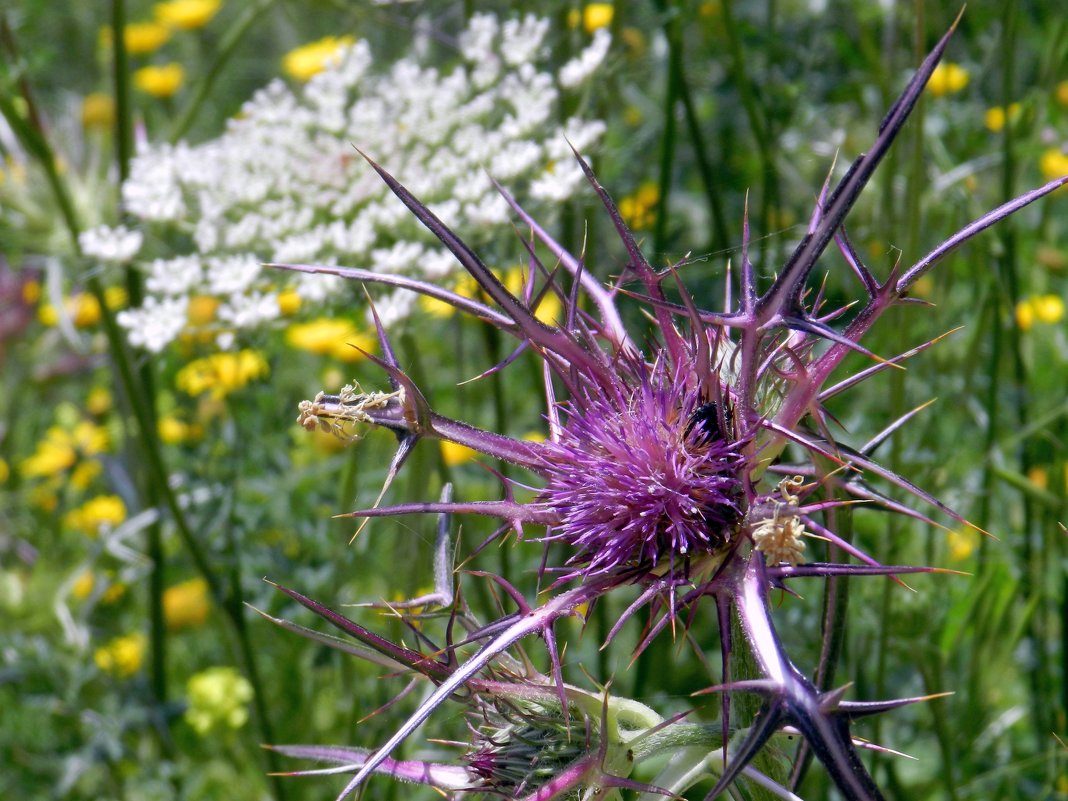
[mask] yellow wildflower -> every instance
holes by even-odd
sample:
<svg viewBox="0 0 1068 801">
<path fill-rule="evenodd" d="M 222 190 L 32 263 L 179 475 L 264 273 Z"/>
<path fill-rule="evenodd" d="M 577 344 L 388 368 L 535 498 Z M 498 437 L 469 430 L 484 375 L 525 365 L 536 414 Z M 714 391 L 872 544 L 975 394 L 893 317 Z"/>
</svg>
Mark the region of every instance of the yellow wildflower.
<svg viewBox="0 0 1068 801">
<path fill-rule="evenodd" d="M 86 402 L 86 409 L 93 415 L 98 417 L 107 413 L 112 408 L 112 397 L 110 391 L 104 387 L 99 386 L 93 388 L 88 395 Z"/>
<path fill-rule="evenodd" d="M 100 320 L 101 314 L 99 303 L 93 295 L 86 293 L 79 293 L 66 299 L 63 305 L 66 316 L 78 327 L 88 327 L 94 325 Z M 38 319 L 42 324 L 50 327 L 59 324 L 59 313 L 51 304 L 45 303 L 38 310 Z"/>
<path fill-rule="evenodd" d="M 624 220 L 632 229 L 641 230 L 650 228 L 655 222 L 656 209 L 659 202 L 659 189 L 656 183 L 646 182 L 640 186 L 634 194 L 621 199 L 619 203 L 619 210 Z"/>
<path fill-rule="evenodd" d="M 1058 83 L 1055 89 L 1055 100 L 1061 105 L 1068 106 L 1068 80 Z"/>
<path fill-rule="evenodd" d="M 267 375 L 269 370 L 266 360 L 259 352 L 251 350 L 243 350 L 236 353 L 223 352 L 192 361 L 179 370 L 176 376 L 176 384 L 179 389 L 192 396 L 208 394 L 214 399 L 221 399 L 233 391 L 243 388 L 252 381 Z"/>
<path fill-rule="evenodd" d="M 87 327 L 96 324 L 101 319 L 101 311 L 100 306 L 95 296 L 87 293 L 80 293 L 73 298 L 73 312 L 71 316 L 75 325 L 79 327 Z"/>
<path fill-rule="evenodd" d="M 83 600 L 91 594 L 95 585 L 95 578 L 92 572 L 87 569 L 80 573 L 71 586 L 71 594 L 77 600 Z"/>
<path fill-rule="evenodd" d="M 102 531 L 112 529 L 126 520 L 126 506 L 120 497 L 113 495 L 96 496 L 81 506 L 67 513 L 64 518 L 65 527 L 80 531 L 90 537 L 95 538 Z"/>
<path fill-rule="evenodd" d="M 165 98 L 173 96 L 181 86 L 184 78 L 184 70 L 180 64 L 174 62 L 164 65 L 150 65 L 137 70 L 133 75 L 134 85 L 141 91 L 158 98 Z"/>
<path fill-rule="evenodd" d="M 47 430 L 44 438 L 37 445 L 34 454 L 22 461 L 20 471 L 25 478 L 34 478 L 54 475 L 66 470 L 75 464 L 78 455 L 68 432 L 59 426 L 53 426 Z"/>
<path fill-rule="evenodd" d="M 277 300 L 280 313 L 285 316 L 291 316 L 299 311 L 302 303 L 302 299 L 298 292 L 292 289 L 286 289 L 279 293 Z"/>
<path fill-rule="evenodd" d="M 986 127 L 991 131 L 997 133 L 1004 129 L 1006 122 L 1010 122 L 1014 123 L 1020 118 L 1021 107 L 1020 103 L 1016 102 L 1011 104 L 1006 108 L 998 106 L 990 108 L 985 112 L 984 119 Z"/>
<path fill-rule="evenodd" d="M 104 294 L 105 303 L 108 309 L 113 311 L 121 308 L 125 306 L 128 299 L 128 295 L 126 289 L 120 286 L 110 286 L 105 289 Z"/>
<path fill-rule="evenodd" d="M 203 624 L 207 618 L 210 607 L 207 583 L 201 578 L 195 578 L 167 588 L 163 593 L 162 602 L 164 617 L 168 630 L 175 631 Z"/>
<path fill-rule="evenodd" d="M 188 706 L 185 713 L 185 719 L 198 734 L 203 735 L 218 727 L 237 729 L 244 725 L 249 718 L 247 705 L 253 698 L 253 687 L 234 667 L 211 667 L 191 677 L 187 685 Z"/>
<path fill-rule="evenodd" d="M 203 431 L 199 425 L 188 423 L 173 416 L 168 415 L 161 418 L 158 424 L 158 430 L 161 441 L 167 444 L 179 444 L 196 440 L 202 436 Z"/>
<path fill-rule="evenodd" d="M 1064 319 L 1065 309 L 1064 301 L 1057 295 L 1049 294 L 1035 296 L 1021 300 L 1016 306 L 1015 315 L 1017 326 L 1024 331 L 1030 330 L 1036 323 L 1055 324 Z"/>
<path fill-rule="evenodd" d="M 320 318 L 306 323 L 292 325 L 286 331 L 286 342 L 292 347 L 316 354 L 325 355 L 347 362 L 355 362 L 364 358 L 361 351 L 370 352 L 374 350 L 376 341 L 372 336 L 357 331 L 352 323 L 344 320 L 325 318 Z"/>
<path fill-rule="evenodd" d="M 281 64 L 286 74 L 299 81 L 306 81 L 323 70 L 338 63 L 343 49 L 352 45 L 355 40 L 352 36 L 327 36 L 321 39 L 296 48 L 285 55 Z"/>
<path fill-rule="evenodd" d="M 83 460 L 77 464 L 71 473 L 69 483 L 72 488 L 79 490 L 85 490 L 89 487 L 93 480 L 101 474 L 102 470 L 102 466 L 99 461 L 93 460 Z"/>
<path fill-rule="evenodd" d="M 83 127 L 88 130 L 110 130 L 115 120 L 115 111 L 113 98 L 105 93 L 97 92 L 86 95 L 83 99 L 81 109 L 81 119 Z"/>
<path fill-rule="evenodd" d="M 547 291 L 541 298 L 537 307 L 534 311 L 536 318 L 547 325 L 555 325 L 563 321 L 564 316 L 560 299 L 553 291 Z M 514 294 L 518 296 L 522 295 L 525 285 L 524 268 L 518 267 L 507 272 L 502 279 L 502 283 Z"/>
<path fill-rule="evenodd" d="M 614 15 L 614 7 L 612 3 L 589 3 L 583 9 L 582 16 L 583 26 L 587 33 L 592 33 L 598 29 L 610 26 Z"/>
<path fill-rule="evenodd" d="M 976 551 L 980 534 L 972 528 L 962 528 L 949 531 L 948 536 L 949 555 L 953 561 L 962 561 L 970 557 Z"/>
<path fill-rule="evenodd" d="M 1035 318 L 1033 306 L 1029 300 L 1023 300 L 1018 302 L 1015 308 L 1015 319 L 1017 327 L 1023 331 L 1028 331 L 1033 327 Z"/>
<path fill-rule="evenodd" d="M 215 318 L 215 314 L 221 302 L 216 298 L 211 296 L 195 295 L 190 298 L 187 310 L 187 318 L 190 325 L 195 326 L 203 326 L 212 322 Z"/>
<path fill-rule="evenodd" d="M 158 421 L 158 433 L 161 441 L 167 444 L 177 444 L 184 441 L 187 427 L 186 423 L 171 416 L 165 416 Z"/>
<path fill-rule="evenodd" d="M 58 314 L 54 306 L 48 302 L 40 306 L 37 314 L 39 322 L 43 325 L 50 327 L 57 325 L 59 319 Z"/>
<path fill-rule="evenodd" d="M 79 456 L 93 456 L 106 450 L 109 445 L 108 435 L 105 429 L 88 420 L 82 420 L 69 427 L 53 426 L 48 429 L 32 455 L 21 462 L 20 470 L 25 478 L 36 478 L 56 475 L 75 465 Z"/>
<path fill-rule="evenodd" d="M 1065 308 L 1064 302 L 1058 295 L 1050 294 L 1035 296 L 1031 301 L 1037 321 L 1046 324 L 1055 324 L 1059 322 L 1064 318 Z"/>
<path fill-rule="evenodd" d="M 6 482 L 10 476 L 10 468 L 8 464 L 4 459 L 0 458 L 0 484 L 6 483 Z"/>
<path fill-rule="evenodd" d="M 523 435 L 522 439 L 526 441 L 534 442 L 538 443 L 545 442 L 546 438 L 545 434 L 539 431 L 530 431 Z"/>
<path fill-rule="evenodd" d="M 109 446 L 109 438 L 106 430 L 100 426 L 88 420 L 82 420 L 75 424 L 71 434 L 72 440 L 77 448 L 83 455 L 92 456 L 106 451 Z"/>
<path fill-rule="evenodd" d="M 1027 473 L 1027 477 L 1030 482 L 1038 488 L 1044 490 L 1048 489 L 1048 474 L 1045 468 L 1038 466 L 1032 466 Z"/>
<path fill-rule="evenodd" d="M 440 447 L 441 455 L 445 465 L 449 467 L 454 467 L 472 460 L 478 456 L 478 452 L 466 446 L 453 442 L 445 440 L 440 440 Z"/>
<path fill-rule="evenodd" d="M 450 303 L 425 295 L 420 295 L 419 302 L 420 308 L 432 316 L 446 318 L 453 316 L 457 310 Z M 479 292 L 479 286 L 473 277 L 465 273 L 452 288 L 451 291 L 466 298 L 475 298 Z"/>
<path fill-rule="evenodd" d="M 95 663 L 102 670 L 119 677 L 129 677 L 138 671 L 142 665 L 146 644 L 144 635 L 140 632 L 112 639 L 108 644 L 96 650 L 94 656 Z"/>
<path fill-rule="evenodd" d="M 1044 177 L 1048 181 L 1068 175 L 1068 156 L 1058 148 L 1049 148 L 1043 152 L 1039 162 L 1039 167 Z"/>
<path fill-rule="evenodd" d="M 169 0 L 169 2 L 157 3 L 153 8 L 153 12 L 158 22 L 166 26 L 183 30 L 191 30 L 203 27 L 217 14 L 221 6 L 221 0 Z"/>
<path fill-rule="evenodd" d="M 155 22 L 138 22 L 127 24 L 124 29 L 124 38 L 127 52 L 133 55 L 141 55 L 154 52 L 164 45 L 170 37 L 170 30 L 165 26 Z M 110 42 L 110 32 L 106 37 Z"/>
<path fill-rule="evenodd" d="M 40 298 L 41 289 L 40 284 L 37 280 L 29 279 L 24 282 L 22 286 L 22 301 L 28 305 L 36 304 Z"/>
<path fill-rule="evenodd" d="M 958 64 L 950 62 L 942 62 L 935 69 L 930 77 L 926 86 L 926 91 L 935 96 L 939 97 L 959 92 L 967 86 L 970 78 L 969 74 L 965 68 Z"/>
</svg>

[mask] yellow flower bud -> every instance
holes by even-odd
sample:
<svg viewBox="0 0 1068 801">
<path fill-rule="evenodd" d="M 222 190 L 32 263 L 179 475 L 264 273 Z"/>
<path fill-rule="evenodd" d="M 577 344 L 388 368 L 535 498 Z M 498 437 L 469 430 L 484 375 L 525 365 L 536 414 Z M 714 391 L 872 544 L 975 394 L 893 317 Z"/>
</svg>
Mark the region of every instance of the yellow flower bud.
<svg viewBox="0 0 1068 801">
<path fill-rule="evenodd" d="M 284 72 L 296 80 L 306 81 L 328 67 L 338 63 L 343 49 L 353 44 L 354 40 L 352 36 L 329 36 L 296 48 L 285 55 L 282 64 Z"/>
<path fill-rule="evenodd" d="M 144 635 L 137 633 L 115 638 L 106 645 L 96 650 L 94 654 L 94 661 L 100 669 L 121 678 L 129 677 L 140 670 L 143 660 L 146 644 Z"/>
<path fill-rule="evenodd" d="M 81 119 L 83 127 L 87 130 L 110 130 L 115 123 L 115 111 L 113 98 L 109 95 L 104 93 L 92 93 L 83 98 L 81 109 Z"/>
<path fill-rule="evenodd" d="M 958 64 L 950 62 L 942 62 L 935 69 L 930 77 L 925 90 L 934 96 L 939 97 L 959 92 L 965 88 L 969 82 L 970 76 L 966 69 Z"/>
<path fill-rule="evenodd" d="M 169 0 L 169 2 L 157 3 L 153 8 L 153 12 L 158 22 L 166 26 L 183 30 L 191 30 L 203 27 L 217 14 L 221 6 L 221 0 Z"/>
<path fill-rule="evenodd" d="M 161 98 L 166 98 L 174 95 L 181 86 L 184 78 L 184 71 L 180 64 L 174 63 L 163 65 L 152 65 L 144 67 L 136 71 L 133 76 L 134 85 L 140 90 L 154 97 Z"/>
<path fill-rule="evenodd" d="M 590 3 L 583 8 L 583 24 L 587 33 L 592 33 L 601 28 L 607 27 L 611 24 L 614 14 L 614 7 L 612 3 Z"/>
<path fill-rule="evenodd" d="M 167 588 L 163 593 L 162 602 L 165 622 L 170 632 L 203 624 L 207 618 L 210 608 L 207 583 L 201 578 L 195 578 Z"/>
<path fill-rule="evenodd" d="M 470 448 L 450 441 L 440 440 L 440 449 L 443 461 L 446 466 L 454 467 L 472 460 L 478 456 L 477 452 Z"/>
<path fill-rule="evenodd" d="M 155 22 L 134 22 L 126 25 L 124 29 L 124 38 L 127 52 L 132 55 L 142 55 L 154 52 L 164 45 L 170 37 L 170 32 L 168 28 Z M 110 41 L 110 31 L 106 37 Z"/>
</svg>

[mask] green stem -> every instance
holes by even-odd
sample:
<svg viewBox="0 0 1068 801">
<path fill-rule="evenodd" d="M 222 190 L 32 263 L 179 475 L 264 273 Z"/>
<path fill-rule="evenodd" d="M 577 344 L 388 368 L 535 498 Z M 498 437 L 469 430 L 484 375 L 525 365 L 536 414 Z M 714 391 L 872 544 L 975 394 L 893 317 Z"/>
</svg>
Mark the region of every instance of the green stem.
<svg viewBox="0 0 1068 801">
<path fill-rule="evenodd" d="M 240 659 L 249 682 L 253 689 L 253 700 L 261 741 L 265 743 L 276 743 L 268 712 L 267 697 L 260 673 L 257 658 L 249 636 L 245 614 L 245 604 L 241 582 L 242 571 L 241 548 L 237 534 L 242 522 L 236 517 L 237 499 L 241 475 L 241 450 L 237 443 L 243 438 L 239 433 L 230 444 L 233 464 L 228 481 L 232 498 L 228 522 L 226 526 L 226 560 L 229 566 L 227 595 L 221 607 L 231 621 L 236 635 Z M 278 773 L 282 767 L 277 753 L 262 748 L 276 799 L 283 801 L 287 796 L 286 788 Z M 235 422 L 232 432 L 241 422 L 241 415 L 230 408 L 230 416 Z"/>
<path fill-rule="evenodd" d="M 725 0 L 722 5 L 722 18 L 728 46 L 731 78 L 739 94 L 760 157 L 761 167 L 762 194 L 760 205 L 759 229 L 764 234 L 769 233 L 771 212 L 777 193 L 777 183 L 770 120 L 763 114 L 760 101 L 749 74 L 738 28 L 733 11 L 733 0 Z M 761 239 L 761 260 L 766 264 L 771 240 L 767 235 Z M 769 5 L 769 14 L 774 10 Z"/>
<path fill-rule="evenodd" d="M 1023 517 L 1021 554 L 1024 570 L 1021 577 L 1022 603 L 1029 604 L 1042 594 L 1045 553 L 1033 547 L 1036 524 L 1034 505 L 1026 494 L 1021 497 Z M 1013 378 L 1011 395 L 1016 427 L 1028 423 L 1028 378 L 1019 328 L 1013 324 L 1008 331 L 1008 346 Z M 1040 746 L 1054 725 L 1049 714 L 1052 685 L 1044 660 L 1040 659 L 1028 675 L 1030 681 L 1033 730 Z M 998 262 L 998 272 L 1008 296 L 1009 309 L 1014 309 L 1021 298 L 1016 231 L 1012 219 L 998 229 L 1001 235 L 1002 255 Z M 1001 194 L 1004 199 L 1012 198 L 1015 190 L 1017 168 L 1016 164 L 1015 126 L 1006 124 L 1003 128 Z M 1004 4 L 1002 17 L 1003 35 L 1002 52 L 1009 54 L 1015 51 L 1017 36 L 1017 4 Z M 1001 59 L 1001 102 L 1006 109 L 1016 96 L 1015 75 L 1015 59 L 1008 57 Z M 1038 603 L 1028 625 L 1028 635 L 1036 649 L 1043 650 L 1046 642 L 1045 621 L 1045 605 Z M 1032 465 L 1029 442 L 1021 442 L 1016 450 L 1019 474 L 1027 476 Z"/>
<path fill-rule="evenodd" d="M 112 0 L 111 15 L 113 58 L 113 80 L 116 112 L 115 121 L 115 154 L 118 171 L 118 208 L 122 209 L 121 187 L 129 176 L 129 163 L 132 156 L 132 117 L 130 104 L 128 55 L 125 43 L 126 9 L 124 0 Z M 164 703 L 168 696 L 166 666 L 166 632 L 162 598 L 165 587 L 166 563 L 161 522 L 157 521 L 147 528 L 147 555 L 152 565 L 149 579 L 148 596 L 150 632 L 151 678 L 153 691 L 159 702 Z M 138 371 L 153 429 L 157 426 L 155 411 L 155 383 L 151 363 L 146 361 Z M 136 270 L 127 266 L 125 273 L 125 281 L 130 305 L 139 306 L 143 298 L 142 275 Z M 142 487 L 146 504 L 152 508 L 160 508 L 162 499 L 154 481 L 146 481 Z"/>
<path fill-rule="evenodd" d="M 505 433 L 509 430 L 507 409 L 502 372 L 497 370 L 490 377 L 490 383 L 495 421 L 494 432 Z M 483 333 L 485 347 L 490 364 L 497 365 L 502 359 L 501 332 L 494 326 L 485 325 L 480 327 Z M 499 561 L 498 568 L 500 576 L 511 581 L 511 549 L 507 547 L 497 548 Z M 499 459 L 497 468 L 506 479 L 510 476 L 510 465 Z"/>
<path fill-rule="evenodd" d="M 116 158 L 120 188 L 129 176 L 129 164 L 133 151 L 130 101 L 128 56 L 123 33 L 126 26 L 126 9 L 124 0 L 112 0 L 111 9 L 112 46 L 113 50 L 113 79 L 115 102 L 115 140 Z"/>
<path fill-rule="evenodd" d="M 252 26 L 260 15 L 274 4 L 275 0 L 256 0 L 245 5 L 241 14 L 220 40 L 215 59 L 200 79 L 191 98 L 183 108 L 170 133 L 169 140 L 175 142 L 182 138 L 192 125 L 223 69 L 230 60 L 247 32 Z"/>
<path fill-rule="evenodd" d="M 657 0 L 658 11 L 666 17 L 663 26 L 668 42 L 669 53 L 667 83 L 664 104 L 664 127 L 662 132 L 658 187 L 658 202 L 653 241 L 654 258 L 660 258 L 665 251 L 669 210 L 669 196 L 673 180 L 673 168 L 676 146 L 676 120 L 675 109 L 679 96 L 681 80 L 681 20 L 677 10 L 665 0 Z"/>
<path fill-rule="evenodd" d="M 682 57 L 682 42 L 677 48 L 672 50 L 672 57 L 678 59 L 678 86 L 679 96 L 683 104 L 688 133 L 692 141 L 698 168 L 713 224 L 714 237 L 708 249 L 714 251 L 728 247 L 730 241 L 726 218 L 716 181 L 715 172 L 708 156 L 708 148 L 703 135 L 684 70 L 684 61 Z"/>
</svg>

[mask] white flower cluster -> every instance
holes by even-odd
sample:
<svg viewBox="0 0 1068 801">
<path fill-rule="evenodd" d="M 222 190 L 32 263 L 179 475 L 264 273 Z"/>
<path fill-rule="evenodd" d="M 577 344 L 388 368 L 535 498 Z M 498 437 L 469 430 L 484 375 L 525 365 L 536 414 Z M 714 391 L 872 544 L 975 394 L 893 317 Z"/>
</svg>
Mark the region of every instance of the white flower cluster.
<svg viewBox="0 0 1068 801">
<path fill-rule="evenodd" d="M 78 237 L 79 245 L 84 255 L 105 263 L 124 263 L 133 259 L 142 246 L 143 234 L 139 231 L 131 231 L 122 226 L 113 227 L 100 226 L 80 233 Z"/>
<path fill-rule="evenodd" d="M 459 38 L 459 63 L 438 71 L 412 56 L 375 70 L 370 45 L 361 40 L 296 92 L 279 80 L 257 92 L 219 138 L 194 146 L 185 144 L 148 146 L 136 156 L 122 194 L 128 211 L 143 220 L 189 234 L 196 252 L 146 264 L 148 297 L 145 307 L 123 315 L 132 342 L 159 351 L 181 328 L 155 326 L 151 336 L 138 331 L 173 300 L 205 294 L 219 299 L 218 320 L 235 328 L 258 326 L 279 316 L 278 294 L 293 289 L 305 304 L 320 304 L 338 285 L 332 277 L 261 270 L 263 261 L 341 264 L 373 270 L 437 278 L 457 269 L 452 258 L 417 223 L 354 150 L 354 144 L 388 169 L 461 236 L 477 243 L 509 220 L 508 207 L 491 184 L 490 176 L 504 183 L 529 182 L 525 197 L 555 202 L 574 194 L 584 182 L 570 149 L 587 150 L 604 132 L 603 122 L 575 117 L 557 124 L 562 78 L 544 69 L 549 21 L 532 16 L 501 22 L 491 14 L 478 14 Z M 599 35 L 584 52 L 564 67 L 571 90 L 590 78 L 606 55 L 607 40 Z M 411 301 L 388 297 L 382 306 L 393 318 L 406 314 Z"/>
</svg>

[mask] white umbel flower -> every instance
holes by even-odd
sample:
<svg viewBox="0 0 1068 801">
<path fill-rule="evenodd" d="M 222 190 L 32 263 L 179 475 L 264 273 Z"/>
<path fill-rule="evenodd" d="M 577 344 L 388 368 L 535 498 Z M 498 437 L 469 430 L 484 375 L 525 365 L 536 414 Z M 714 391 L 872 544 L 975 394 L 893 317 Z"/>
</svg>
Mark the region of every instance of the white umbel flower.
<svg viewBox="0 0 1068 801">
<path fill-rule="evenodd" d="M 148 290 L 156 305 L 180 296 L 207 295 L 219 300 L 219 319 L 236 329 L 258 327 L 279 319 L 278 306 L 267 301 L 288 288 L 296 289 L 307 311 L 328 300 L 337 287 L 325 277 L 263 271 L 262 261 L 338 264 L 426 277 L 458 270 L 353 149 L 353 143 L 396 175 L 465 240 L 477 246 L 493 238 L 495 227 L 509 224 L 509 211 L 487 177 L 487 172 L 511 185 L 531 181 L 533 197 L 560 202 L 583 186 L 567 142 L 582 150 L 594 145 L 605 129 L 601 121 L 577 118 L 558 128 L 562 84 L 574 88 L 594 75 L 608 45 L 601 33 L 570 69 L 566 82 L 547 68 L 549 21 L 534 16 L 502 21 L 492 14 L 476 14 L 458 38 L 458 56 L 452 65 L 431 66 L 421 51 L 384 66 L 376 63 L 370 43 L 358 40 L 330 67 L 296 89 L 277 80 L 254 94 L 220 137 L 199 145 L 180 144 L 144 146 L 134 159 L 122 196 L 133 216 L 191 237 L 193 251 L 146 265 Z M 165 331 L 176 338 L 182 326 L 158 326 L 146 337 L 144 318 L 133 309 L 126 319 L 132 342 L 158 344 Z M 387 308 L 387 316 L 402 317 L 413 305 L 399 298 Z"/>
<path fill-rule="evenodd" d="M 143 235 L 140 231 L 129 230 L 123 226 L 111 227 L 105 225 L 79 233 L 78 241 L 84 255 L 106 263 L 125 263 L 134 258 L 140 250 L 143 242 Z"/>
<path fill-rule="evenodd" d="M 560 70 L 559 79 L 561 86 L 572 89 L 577 87 L 587 80 L 602 63 L 607 55 L 611 40 L 609 32 L 602 27 L 595 32 L 592 43 L 581 52 L 579 56 L 566 63 Z"/>
<path fill-rule="evenodd" d="M 149 295 L 142 307 L 120 311 L 116 318 L 118 323 L 127 330 L 130 343 L 154 353 L 159 352 L 176 338 L 186 324 L 188 303 L 188 297 L 158 298 Z"/>
</svg>

